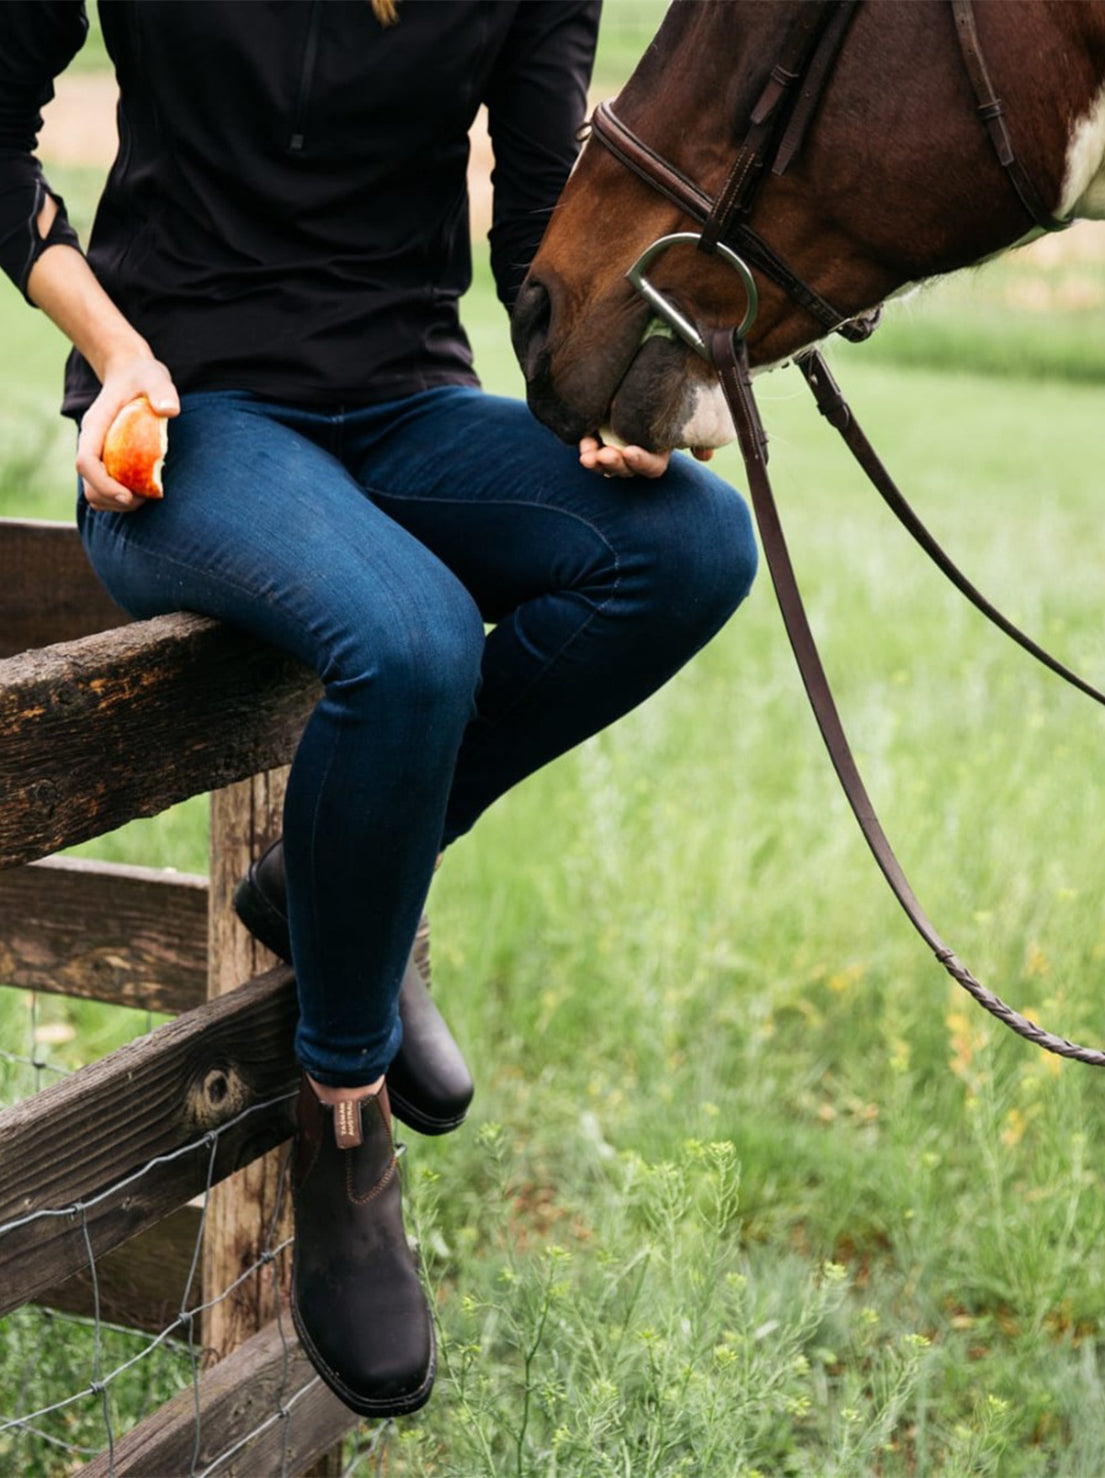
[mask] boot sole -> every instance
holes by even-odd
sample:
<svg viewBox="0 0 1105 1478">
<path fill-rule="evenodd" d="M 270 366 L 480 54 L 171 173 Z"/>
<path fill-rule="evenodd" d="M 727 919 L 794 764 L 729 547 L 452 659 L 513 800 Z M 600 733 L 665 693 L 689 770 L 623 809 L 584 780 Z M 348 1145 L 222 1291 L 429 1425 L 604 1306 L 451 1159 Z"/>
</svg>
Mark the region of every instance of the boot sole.
<svg viewBox="0 0 1105 1478">
<path fill-rule="evenodd" d="M 388 1083 L 389 1102 L 394 1116 L 410 1128 L 426 1137 L 434 1137 L 444 1135 L 458 1128 L 464 1123 L 467 1116 L 467 1108 L 457 1116 L 447 1119 L 430 1118 L 416 1108 Z"/>
</svg>

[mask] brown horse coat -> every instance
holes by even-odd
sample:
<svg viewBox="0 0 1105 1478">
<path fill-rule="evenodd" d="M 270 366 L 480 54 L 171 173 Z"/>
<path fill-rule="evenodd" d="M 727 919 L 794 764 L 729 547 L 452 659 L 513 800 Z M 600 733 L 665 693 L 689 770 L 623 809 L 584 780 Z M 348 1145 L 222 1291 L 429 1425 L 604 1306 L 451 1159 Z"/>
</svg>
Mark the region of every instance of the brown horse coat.
<svg viewBox="0 0 1105 1478">
<path fill-rule="evenodd" d="M 750 222 L 795 272 L 846 315 L 860 314 L 921 280 L 979 261 L 1036 233 L 980 121 L 947 0 L 864 0 L 855 14 L 801 149 L 784 174 L 766 176 Z M 711 368 L 680 341 L 645 334 L 651 310 L 624 280 L 627 267 L 657 238 L 696 224 L 591 140 L 566 188 L 518 302 L 514 335 L 534 411 L 568 441 L 607 425 L 625 440 L 651 447 L 718 444 L 733 437 Z M 1102 0 L 976 0 L 979 41 L 1018 156 L 1049 208 L 1057 215 L 1105 218 L 1105 4 Z M 786 38 L 796 6 L 783 0 L 676 0 L 654 41 L 615 104 L 620 119 L 712 197 L 722 187 L 757 97 Z M 658 262 L 650 279 L 704 330 L 735 323 L 744 311 L 744 291 L 732 270 L 691 247 L 676 247 Z M 825 331 L 775 283 L 757 274 L 761 309 L 748 338 L 752 364 L 765 367 L 791 357 Z"/>
</svg>

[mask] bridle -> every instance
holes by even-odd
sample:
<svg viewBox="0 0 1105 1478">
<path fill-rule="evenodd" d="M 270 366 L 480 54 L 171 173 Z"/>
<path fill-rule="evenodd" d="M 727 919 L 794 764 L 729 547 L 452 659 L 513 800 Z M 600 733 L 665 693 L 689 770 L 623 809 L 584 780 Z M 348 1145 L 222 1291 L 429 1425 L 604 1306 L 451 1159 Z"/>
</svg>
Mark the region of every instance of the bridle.
<svg viewBox="0 0 1105 1478">
<path fill-rule="evenodd" d="M 607 103 L 598 105 L 590 132 L 619 161 L 702 225 L 701 233 L 676 233 L 651 244 L 626 275 L 662 320 L 714 366 L 733 417 L 760 534 L 787 634 L 826 747 L 867 843 L 904 912 L 950 976 L 984 1008 L 1019 1035 L 1050 1052 L 1094 1066 L 1105 1066 L 1105 1051 L 1078 1045 L 1051 1033 L 1014 1010 L 976 979 L 938 934 L 918 900 L 886 836 L 856 765 L 805 612 L 767 472 L 768 440 L 753 396 L 746 337 L 755 317 L 758 299 L 753 267 L 777 283 L 826 330 L 856 340 L 869 336 L 878 315 L 843 316 L 793 270 L 747 222 L 766 171 L 782 174 L 799 149 L 820 102 L 859 0 L 804 0 L 758 100 L 724 186 L 713 200 L 619 121 Z M 986 617 L 1051 670 L 1105 706 L 1105 695 L 1049 654 L 1000 613 L 957 568 L 901 494 L 864 435 L 821 355 L 814 349 L 797 361 L 822 414 L 833 424 L 893 512 L 946 575 Z M 675 242 L 692 242 L 702 251 L 719 255 L 742 277 L 748 306 L 741 324 L 703 334 L 645 275 L 648 265 Z M 1064 229 L 1071 222 L 1054 217 L 1016 156 L 981 52 L 971 0 L 949 0 L 964 64 L 996 155 L 1031 220 L 1045 231 Z"/>
<path fill-rule="evenodd" d="M 831 74 L 831 67 L 859 0 L 814 0 L 801 4 L 783 51 L 751 113 L 748 127 L 721 191 L 713 198 L 620 121 L 609 103 L 600 103 L 591 120 L 591 134 L 627 168 L 702 226 L 696 245 L 706 253 L 716 253 L 723 244 L 776 283 L 828 333 L 840 332 L 849 339 L 862 340 L 872 332 L 878 316 L 859 318 L 840 312 L 800 277 L 748 222 L 767 170 L 782 174 L 796 153 Z"/>
<path fill-rule="evenodd" d="M 798 153 L 819 107 L 860 0 L 802 0 L 782 49 L 749 116 L 747 128 L 721 190 L 713 198 L 625 125 L 606 102 L 600 103 L 592 116 L 589 133 L 627 168 L 702 226 L 695 245 L 709 255 L 723 248 L 770 278 L 827 333 L 837 332 L 853 342 L 867 339 L 878 323 L 878 311 L 857 315 L 840 312 L 792 268 L 749 222 L 767 174 L 783 175 Z M 998 159 L 1033 224 L 1048 232 L 1066 229 L 1072 221 L 1054 217 L 1013 150 L 1002 105 L 995 92 L 981 50 L 971 0 L 949 0 L 959 46 L 978 110 Z M 657 254 L 660 242 L 649 247 L 650 258 Z M 640 260 L 632 271 L 643 271 Z"/>
</svg>

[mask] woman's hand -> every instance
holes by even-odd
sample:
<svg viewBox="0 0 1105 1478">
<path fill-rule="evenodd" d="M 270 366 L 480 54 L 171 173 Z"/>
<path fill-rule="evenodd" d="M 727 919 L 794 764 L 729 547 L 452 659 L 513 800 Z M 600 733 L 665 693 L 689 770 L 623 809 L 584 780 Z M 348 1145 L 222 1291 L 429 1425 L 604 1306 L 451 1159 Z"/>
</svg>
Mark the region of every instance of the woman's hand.
<svg viewBox="0 0 1105 1478">
<path fill-rule="evenodd" d="M 629 445 L 622 447 L 604 443 L 594 436 L 586 436 L 579 442 L 580 462 L 586 468 L 600 473 L 606 477 L 629 478 L 637 476 L 653 479 L 660 477 L 667 469 L 670 459 L 670 451 L 650 452 L 636 446 Z M 697 460 L 708 461 L 713 455 L 713 448 L 693 448 L 692 453 Z"/>
<path fill-rule="evenodd" d="M 144 395 L 158 415 L 173 416 L 179 413 L 179 400 L 168 369 L 151 356 L 138 354 L 110 365 L 105 372 L 101 391 L 82 419 L 78 443 L 77 470 L 82 479 L 85 496 L 92 507 L 102 511 L 133 512 L 148 500 L 133 493 L 109 476 L 101 460 L 107 431 L 120 409 L 131 400 Z"/>
<path fill-rule="evenodd" d="M 170 417 L 179 413 L 179 400 L 168 369 L 155 358 L 149 345 L 114 305 L 93 274 L 85 258 L 71 246 L 58 243 L 41 252 L 27 278 L 27 296 L 48 315 L 87 360 L 103 388 L 82 419 L 76 464 L 90 506 L 105 511 L 133 511 L 146 502 L 108 476 L 101 455 L 107 431 L 118 411 L 130 400 L 144 394 L 158 414 Z"/>
</svg>

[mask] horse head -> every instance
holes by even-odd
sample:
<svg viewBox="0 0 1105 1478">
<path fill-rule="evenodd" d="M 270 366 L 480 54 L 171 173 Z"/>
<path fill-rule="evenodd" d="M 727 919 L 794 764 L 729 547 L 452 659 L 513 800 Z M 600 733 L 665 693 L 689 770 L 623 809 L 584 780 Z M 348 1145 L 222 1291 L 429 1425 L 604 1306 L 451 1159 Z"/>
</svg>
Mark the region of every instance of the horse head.
<svg viewBox="0 0 1105 1478">
<path fill-rule="evenodd" d="M 707 358 L 664 324 L 625 274 L 657 239 L 709 227 L 749 262 L 760 302 L 747 336 L 750 363 L 761 368 L 784 361 L 913 284 L 999 253 L 1054 217 L 1105 216 L 1105 13 L 1103 0 L 975 0 L 862 0 L 674 0 L 657 35 L 617 100 L 601 137 L 587 140 L 515 305 L 513 335 L 532 410 L 566 441 L 608 426 L 620 439 L 650 448 L 718 445 L 733 438 L 732 424 Z M 655 291 L 699 334 L 740 323 L 749 309 L 748 275 L 717 254 L 681 240 L 654 258 L 647 275 Z M 974 31 L 978 65 L 1001 99 L 981 92 L 963 25 Z M 1013 181 L 1005 149 L 1037 204 Z M 650 156 L 659 162 L 661 185 L 648 169 Z"/>
</svg>

